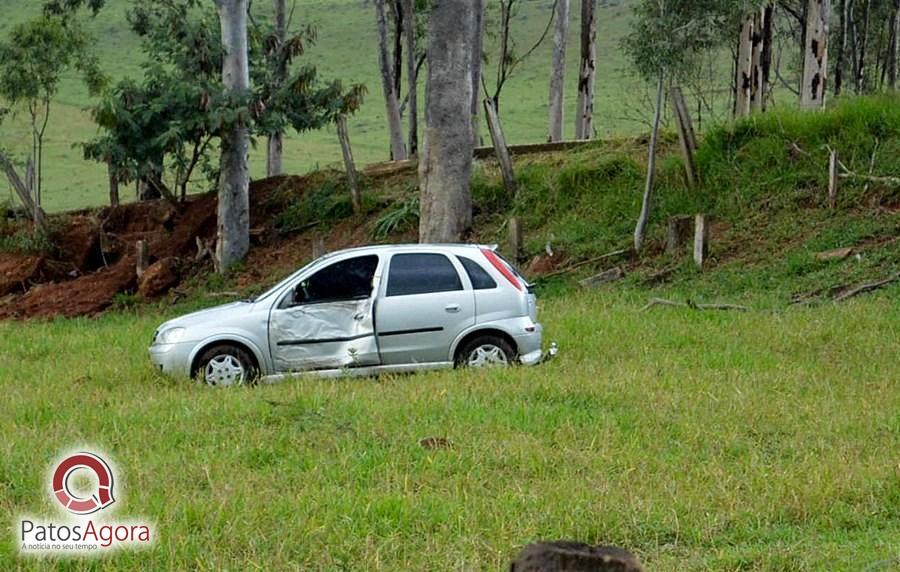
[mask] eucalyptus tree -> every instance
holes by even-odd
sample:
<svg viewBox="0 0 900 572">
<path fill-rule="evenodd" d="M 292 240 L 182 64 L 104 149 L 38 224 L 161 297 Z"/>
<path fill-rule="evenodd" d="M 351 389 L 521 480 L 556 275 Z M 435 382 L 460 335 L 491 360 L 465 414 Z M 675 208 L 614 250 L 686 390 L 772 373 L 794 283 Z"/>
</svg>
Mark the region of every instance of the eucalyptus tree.
<svg viewBox="0 0 900 572">
<path fill-rule="evenodd" d="M 421 218 L 418 236 L 422 242 L 458 242 L 463 240 L 470 231 L 472 222 L 472 208 L 470 186 L 473 144 L 472 123 L 466 119 L 471 114 L 472 82 L 472 54 L 476 21 L 471 0 L 432 0 L 429 22 L 427 55 L 428 61 L 424 139 L 419 164 Z"/>
<path fill-rule="evenodd" d="M 649 148 L 647 172 L 640 213 L 634 231 L 634 249 L 639 252 L 643 245 L 650 215 L 655 178 L 656 153 L 666 82 L 689 74 L 691 69 L 704 54 L 721 45 L 724 40 L 722 30 L 728 29 L 736 14 L 746 14 L 747 2 L 723 0 L 640 0 L 635 6 L 632 28 L 623 41 L 623 47 L 640 75 L 655 85 L 655 104 Z"/>
<path fill-rule="evenodd" d="M 44 159 L 43 155 L 44 139 L 50 120 L 53 101 L 57 93 L 60 80 L 65 74 L 74 73 L 79 75 L 92 95 L 97 94 L 106 82 L 96 59 L 90 50 L 93 39 L 84 31 L 81 21 L 73 13 L 57 14 L 46 11 L 35 18 L 13 26 L 8 35 L 0 44 L 0 101 L 5 102 L 12 113 L 25 112 L 29 120 L 31 141 L 30 159 L 34 169 L 34 178 L 26 182 L 33 195 L 34 216 L 36 220 L 41 216 Z M 7 157 L 5 163 L 11 164 Z"/>
<path fill-rule="evenodd" d="M 570 0 L 557 0 L 556 5 L 552 60 L 551 71 L 549 103 L 548 138 L 550 142 L 562 141 L 563 137 L 564 103 L 564 90 L 568 33 Z"/>
</svg>

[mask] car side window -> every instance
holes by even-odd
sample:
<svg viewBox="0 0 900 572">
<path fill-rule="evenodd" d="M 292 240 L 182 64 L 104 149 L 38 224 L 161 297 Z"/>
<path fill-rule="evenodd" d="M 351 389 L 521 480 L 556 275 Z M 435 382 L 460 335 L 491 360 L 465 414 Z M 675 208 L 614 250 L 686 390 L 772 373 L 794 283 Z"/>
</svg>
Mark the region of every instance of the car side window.
<svg viewBox="0 0 900 572">
<path fill-rule="evenodd" d="M 456 268 L 448 258 L 441 254 L 419 253 L 396 254 L 391 259 L 386 296 L 397 296 L 463 290 L 462 284 Z"/>
<path fill-rule="evenodd" d="M 466 257 L 461 256 L 457 256 L 468 275 L 474 289 L 479 290 L 492 289 L 497 287 L 497 283 L 493 279 L 477 262 Z"/>
<path fill-rule="evenodd" d="M 367 255 L 340 261 L 332 264 L 303 280 L 296 286 L 293 300 L 294 304 L 303 304 L 368 298 L 371 294 L 374 275 L 378 264 L 378 255 Z"/>
</svg>

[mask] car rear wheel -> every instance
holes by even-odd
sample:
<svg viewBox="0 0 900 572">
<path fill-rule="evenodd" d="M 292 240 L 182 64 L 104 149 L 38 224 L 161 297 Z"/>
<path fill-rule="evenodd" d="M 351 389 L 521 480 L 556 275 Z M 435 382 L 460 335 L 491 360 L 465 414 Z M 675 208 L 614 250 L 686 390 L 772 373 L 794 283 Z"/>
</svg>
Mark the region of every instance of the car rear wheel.
<svg viewBox="0 0 900 572">
<path fill-rule="evenodd" d="M 516 353 L 507 340 L 497 336 L 486 335 L 477 337 L 466 343 L 457 357 L 457 366 L 472 367 L 504 367 L 515 363 Z"/>
<path fill-rule="evenodd" d="M 241 348 L 230 344 L 225 344 L 212 347 L 204 351 L 198 361 L 193 373 L 193 377 L 211 386 L 225 387 L 255 384 L 259 376 L 259 372 L 254 360 L 248 352 Z"/>
</svg>

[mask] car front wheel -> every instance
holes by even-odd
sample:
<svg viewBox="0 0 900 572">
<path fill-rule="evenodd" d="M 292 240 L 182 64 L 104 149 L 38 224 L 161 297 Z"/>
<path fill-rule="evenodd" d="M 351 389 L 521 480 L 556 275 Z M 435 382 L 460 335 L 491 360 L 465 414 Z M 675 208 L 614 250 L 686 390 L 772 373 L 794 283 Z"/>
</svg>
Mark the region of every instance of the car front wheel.
<svg viewBox="0 0 900 572">
<path fill-rule="evenodd" d="M 193 377 L 211 386 L 225 387 L 255 384 L 258 378 L 259 372 L 254 360 L 244 349 L 232 345 L 224 344 L 211 347 L 203 352 L 193 373 Z"/>
<path fill-rule="evenodd" d="M 477 337 L 465 344 L 457 358 L 457 366 L 474 367 L 488 367 L 507 366 L 515 363 L 516 353 L 509 343 L 504 339 L 497 336 L 486 335 Z"/>
</svg>

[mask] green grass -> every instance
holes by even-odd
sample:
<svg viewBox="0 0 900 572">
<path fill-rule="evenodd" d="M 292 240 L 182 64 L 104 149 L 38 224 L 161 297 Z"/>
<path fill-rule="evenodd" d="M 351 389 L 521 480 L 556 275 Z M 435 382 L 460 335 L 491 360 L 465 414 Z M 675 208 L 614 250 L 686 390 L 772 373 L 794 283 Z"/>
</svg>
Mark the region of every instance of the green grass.
<svg viewBox="0 0 900 572">
<path fill-rule="evenodd" d="M 541 311 L 549 336 L 563 347 L 558 361 L 529 370 L 442 372 L 377 380 L 299 381 L 252 389 L 214 390 L 154 374 L 144 352 L 154 326 L 177 310 L 107 315 L 99 319 L 0 325 L 0 508 L 10 521 L 21 513 L 50 513 L 45 471 L 61 450 L 86 442 L 110 452 L 121 471 L 118 516 L 154 520 L 159 541 L 144 553 L 122 552 L 101 560 L 68 562 L 65 569 L 126 569 L 502 570 L 521 544 L 540 538 L 568 538 L 619 544 L 638 552 L 650 570 L 855 570 L 900 555 L 900 489 L 896 453 L 900 445 L 900 368 L 896 359 L 900 310 L 897 287 L 874 297 L 813 309 L 719 313 L 660 308 L 641 314 L 645 292 L 591 293 L 545 299 Z M 0 568 L 49 569 L 53 562 L 17 559 L 9 535 L 0 546 Z M 417 441 L 433 436 L 451 439 L 451 449 L 423 450 Z"/>
</svg>

